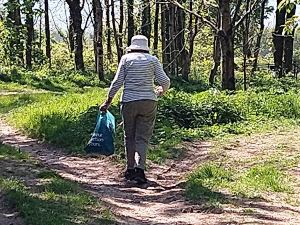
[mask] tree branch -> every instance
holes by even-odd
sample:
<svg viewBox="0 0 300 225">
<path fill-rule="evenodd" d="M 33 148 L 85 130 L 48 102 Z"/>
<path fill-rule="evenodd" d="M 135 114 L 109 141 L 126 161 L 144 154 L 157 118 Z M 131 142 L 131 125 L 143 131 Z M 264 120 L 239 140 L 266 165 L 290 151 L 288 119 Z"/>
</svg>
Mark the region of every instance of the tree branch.
<svg viewBox="0 0 300 225">
<path fill-rule="evenodd" d="M 233 25 L 233 29 L 237 28 L 246 18 L 254 9 L 258 2 L 262 0 L 256 0 L 252 5 L 248 11 L 238 20 L 240 21 L 237 21 L 237 23 Z"/>
<path fill-rule="evenodd" d="M 85 0 L 83 0 L 82 5 L 80 8 L 81 8 L 81 11 L 83 9 L 85 4 Z"/>
<path fill-rule="evenodd" d="M 204 23 L 205 23 L 211 27 L 214 31 L 218 31 L 218 27 L 212 22 L 209 20 L 208 20 L 199 14 L 186 8 L 175 0 L 167 0 L 167 2 L 168 2 L 187 12 L 191 14 L 192 14 L 198 18 Z"/>
<path fill-rule="evenodd" d="M 241 5 L 243 0 L 238 0 L 238 3 L 237 3 L 234 15 L 232 19 L 232 24 L 235 24 L 237 17 L 238 14 L 240 10 Z"/>
<path fill-rule="evenodd" d="M 92 13 L 92 11 L 91 9 L 87 17 L 84 28 L 83 29 L 83 33 L 85 31 L 88 25 L 88 23 Z"/>
</svg>

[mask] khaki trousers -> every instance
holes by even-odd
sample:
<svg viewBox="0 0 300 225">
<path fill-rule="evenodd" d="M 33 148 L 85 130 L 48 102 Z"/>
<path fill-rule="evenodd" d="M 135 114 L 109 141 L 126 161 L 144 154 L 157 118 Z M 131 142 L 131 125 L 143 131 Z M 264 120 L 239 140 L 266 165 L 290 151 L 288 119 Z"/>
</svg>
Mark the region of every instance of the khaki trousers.
<svg viewBox="0 0 300 225">
<path fill-rule="evenodd" d="M 148 148 L 149 142 L 152 135 L 155 122 L 156 115 L 157 109 L 157 102 L 152 100 L 140 100 L 138 101 L 127 102 L 121 104 L 121 112 L 123 121 L 124 137 L 124 141 L 127 158 L 127 168 L 131 169 L 132 168 L 137 167 L 145 170 L 146 152 Z M 135 157 L 137 152 L 137 159 Z"/>
</svg>

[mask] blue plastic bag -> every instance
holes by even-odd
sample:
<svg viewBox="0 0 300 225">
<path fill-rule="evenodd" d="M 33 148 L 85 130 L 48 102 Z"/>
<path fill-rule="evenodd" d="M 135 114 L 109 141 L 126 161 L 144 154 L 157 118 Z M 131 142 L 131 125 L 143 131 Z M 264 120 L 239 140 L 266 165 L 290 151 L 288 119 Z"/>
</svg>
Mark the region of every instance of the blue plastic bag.
<svg viewBox="0 0 300 225">
<path fill-rule="evenodd" d="M 115 124 L 115 118 L 111 113 L 107 111 L 108 112 L 99 112 L 98 116 L 97 117 L 97 123 L 94 131 L 90 140 L 84 150 L 88 153 L 96 153 L 107 156 L 114 154 L 115 149 L 114 146 Z"/>
</svg>

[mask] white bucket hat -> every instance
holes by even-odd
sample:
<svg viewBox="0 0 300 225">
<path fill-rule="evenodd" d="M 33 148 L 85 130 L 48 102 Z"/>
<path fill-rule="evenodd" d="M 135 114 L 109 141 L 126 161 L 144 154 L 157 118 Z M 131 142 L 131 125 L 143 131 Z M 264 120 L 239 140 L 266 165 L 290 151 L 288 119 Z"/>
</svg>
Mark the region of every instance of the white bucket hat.
<svg viewBox="0 0 300 225">
<path fill-rule="evenodd" d="M 131 44 L 128 48 L 127 46 L 127 50 L 131 51 L 134 50 L 139 50 L 150 51 L 149 47 L 148 46 L 148 38 L 143 35 L 136 35 L 132 37 L 131 42 Z"/>
</svg>

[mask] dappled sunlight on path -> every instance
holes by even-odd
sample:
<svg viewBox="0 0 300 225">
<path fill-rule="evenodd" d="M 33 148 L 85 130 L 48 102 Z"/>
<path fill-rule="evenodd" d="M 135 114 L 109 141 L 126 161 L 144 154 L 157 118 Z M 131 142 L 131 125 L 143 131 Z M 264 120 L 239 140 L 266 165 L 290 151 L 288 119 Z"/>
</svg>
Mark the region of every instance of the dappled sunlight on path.
<svg viewBox="0 0 300 225">
<path fill-rule="evenodd" d="M 204 201 L 194 204 L 186 200 L 184 196 L 184 178 L 186 174 L 198 165 L 213 159 L 216 155 L 210 154 L 213 147 L 211 143 L 205 142 L 184 143 L 181 147 L 184 151 L 182 155 L 175 160 L 169 160 L 161 166 L 149 162 L 148 176 L 150 181 L 148 187 L 136 187 L 123 181 L 121 175 L 124 167 L 117 162 L 114 157 L 103 157 L 71 156 L 64 153 L 62 149 L 56 148 L 27 137 L 11 127 L 2 119 L 0 123 L 0 140 L 4 143 L 16 146 L 21 151 L 26 151 L 30 153 L 48 167 L 58 172 L 62 177 L 79 182 L 84 189 L 100 199 L 116 216 L 118 224 L 135 225 L 202 225 L 249 224 L 300 224 L 300 208 L 291 206 L 285 203 L 275 202 L 263 198 L 259 199 L 250 199 L 237 197 L 228 193 L 221 193 L 227 203 L 220 206 L 211 206 Z M 248 145 L 245 140 L 241 140 L 238 147 L 228 142 L 226 153 L 229 157 L 237 156 L 246 158 L 256 154 L 255 148 L 258 154 L 263 154 L 258 146 Z M 239 148 L 251 149 L 251 154 L 247 151 L 243 156 Z M 294 174 L 300 177 L 300 168 L 295 168 Z M 256 145 L 262 145 L 258 140 Z"/>
</svg>

